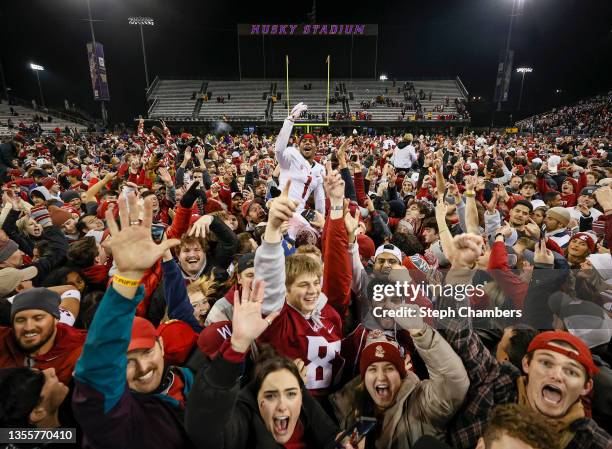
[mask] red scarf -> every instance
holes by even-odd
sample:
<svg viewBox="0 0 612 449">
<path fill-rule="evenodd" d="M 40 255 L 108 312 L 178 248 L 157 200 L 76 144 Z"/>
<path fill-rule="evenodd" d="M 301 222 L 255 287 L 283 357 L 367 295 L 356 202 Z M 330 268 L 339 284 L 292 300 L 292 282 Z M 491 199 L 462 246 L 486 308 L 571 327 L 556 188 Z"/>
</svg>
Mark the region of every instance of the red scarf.
<svg viewBox="0 0 612 449">
<path fill-rule="evenodd" d="M 87 283 L 92 284 L 106 284 L 108 277 L 109 267 L 105 265 L 95 264 L 81 271 Z"/>
</svg>

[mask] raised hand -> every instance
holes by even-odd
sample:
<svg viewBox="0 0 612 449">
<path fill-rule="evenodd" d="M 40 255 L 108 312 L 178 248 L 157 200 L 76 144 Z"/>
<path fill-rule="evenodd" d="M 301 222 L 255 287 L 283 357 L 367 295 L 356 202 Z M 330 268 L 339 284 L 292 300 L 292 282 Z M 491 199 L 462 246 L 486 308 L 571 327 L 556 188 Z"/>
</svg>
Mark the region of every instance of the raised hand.
<svg viewBox="0 0 612 449">
<path fill-rule="evenodd" d="M 185 150 L 184 155 L 184 162 L 186 163 L 191 160 L 192 156 L 192 152 L 191 147 L 187 147 Z"/>
<path fill-rule="evenodd" d="M 344 182 L 340 174 L 336 171 L 327 171 L 327 174 L 324 178 L 324 188 L 332 203 L 337 203 L 342 201 L 344 197 Z"/>
<path fill-rule="evenodd" d="M 466 190 L 468 192 L 474 192 L 476 185 L 476 181 L 474 176 L 469 176 L 469 175 L 464 177 Z"/>
<path fill-rule="evenodd" d="M 447 212 L 448 208 L 444 201 L 444 198 L 441 196 L 439 196 L 436 202 L 435 210 L 435 214 L 438 225 L 439 226 L 443 225 L 446 226 L 446 220 Z"/>
<path fill-rule="evenodd" d="M 492 197 L 490 201 L 486 203 L 486 208 L 489 213 L 492 214 L 495 212 L 499 196 L 497 191 L 493 191 Z"/>
<path fill-rule="evenodd" d="M 201 217 L 194 223 L 189 232 L 189 236 L 194 236 L 198 238 L 205 238 L 209 231 L 209 228 L 213 220 L 213 217 L 209 215 L 206 215 Z"/>
<path fill-rule="evenodd" d="M 524 230 L 528 236 L 539 240 L 541 231 L 539 226 L 532 220 L 534 219 L 529 218 L 528 223 L 525 224 L 524 229 Z"/>
<path fill-rule="evenodd" d="M 302 359 L 298 358 L 293 360 L 293 362 L 297 368 L 301 378 L 304 383 L 305 383 L 307 379 L 307 367 L 305 363 Z"/>
<path fill-rule="evenodd" d="M 271 243 L 280 241 L 280 228 L 283 222 L 288 221 L 292 218 L 297 208 L 297 202 L 289 199 L 288 195 L 291 184 L 291 180 L 288 180 L 283 190 L 279 196 L 274 199 L 271 203 L 268 220 L 266 228 L 265 240 Z"/>
<path fill-rule="evenodd" d="M 12 208 L 12 209 L 16 211 L 21 210 L 21 205 L 19 200 L 11 189 L 8 189 L 3 192 L 2 198 L 3 204 L 10 204 Z"/>
<path fill-rule="evenodd" d="M 500 227 L 496 230 L 496 233 L 500 233 L 506 238 L 510 237 L 512 234 L 512 229 L 509 225 L 507 221 L 504 221 L 504 225 Z"/>
<path fill-rule="evenodd" d="M 167 168 L 159 168 L 158 172 L 161 179 L 164 183 L 166 185 L 172 185 L 172 178 Z"/>
<path fill-rule="evenodd" d="M 111 211 L 107 210 L 105 216 L 112 238 L 110 245 L 115 263 L 119 274 L 130 279 L 141 279 L 144 272 L 149 268 L 154 265 L 157 260 L 161 258 L 166 250 L 178 245 L 180 241 L 176 239 L 166 240 L 159 244 L 155 243 L 151 236 L 152 212 L 152 201 L 150 197 L 146 198 L 144 202 L 144 215 L 141 223 L 139 219 L 139 209 L 135 193 L 129 193 L 126 198 L 122 195 L 118 201 L 121 229 L 120 231 Z"/>
<path fill-rule="evenodd" d="M 273 313 L 264 318 L 262 316 L 261 311 L 264 295 L 264 289 L 265 283 L 261 280 L 255 280 L 253 285 L 247 281 L 243 286 L 241 296 L 236 289 L 234 296 L 234 305 L 232 319 L 232 330 L 231 345 L 234 351 L 243 353 L 248 350 L 252 342 L 256 340 L 272 323 L 275 318 L 279 315 L 279 311 Z"/>
<path fill-rule="evenodd" d="M 612 209 L 612 190 L 609 185 L 595 190 L 594 195 L 597 201 L 604 211 L 605 212 Z"/>
<path fill-rule="evenodd" d="M 308 110 L 308 106 L 302 102 L 301 102 L 296 105 L 293 108 L 290 114 L 290 118 L 294 120 L 298 119 L 302 113 Z"/>
<path fill-rule="evenodd" d="M 356 208 L 354 216 L 353 217 L 348 209 L 344 215 L 344 219 L 345 227 L 349 236 L 349 240 L 354 240 L 355 235 L 357 230 L 359 226 L 359 216 L 360 212 L 359 208 Z"/>
<path fill-rule="evenodd" d="M 546 243 L 545 239 L 541 239 L 539 243 L 536 244 L 534 255 L 534 263 L 538 263 L 550 265 L 554 264 L 554 256 L 551 250 L 546 247 Z"/>
<path fill-rule="evenodd" d="M 325 224 L 325 219 L 322 214 L 317 211 L 314 212 L 315 217 L 314 219 L 310 221 L 310 224 L 315 227 L 322 230 Z"/>
</svg>

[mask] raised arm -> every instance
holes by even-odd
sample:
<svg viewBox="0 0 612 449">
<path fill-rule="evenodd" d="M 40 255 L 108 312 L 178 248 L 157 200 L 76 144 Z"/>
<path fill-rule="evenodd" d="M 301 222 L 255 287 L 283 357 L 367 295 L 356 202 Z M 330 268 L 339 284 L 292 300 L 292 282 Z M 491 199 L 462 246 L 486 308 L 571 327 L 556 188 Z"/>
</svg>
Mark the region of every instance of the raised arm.
<svg viewBox="0 0 612 449">
<path fill-rule="evenodd" d="M 137 415 L 131 415 L 135 404 L 127 387 L 126 371 L 127 367 L 127 354 L 136 307 L 144 295 L 144 288 L 139 284 L 145 272 L 163 255 L 164 251 L 178 244 L 179 240 L 167 240 L 156 246 L 151 237 L 152 208 L 150 197 L 145 200 L 143 222 L 138 221 L 138 210 L 136 196 L 131 192 L 127 201 L 123 196 L 119 201 L 120 231 L 110 211 L 106 211 L 106 218 L 112 236 L 111 247 L 117 270 L 113 284 L 107 289 L 89 330 L 82 354 L 76 365 L 75 375 L 76 385 L 73 397 L 73 408 L 85 434 L 91 438 L 122 432 L 127 433 L 136 425 Z M 90 441 L 93 447 L 107 447 L 107 441 Z M 147 436 L 138 435 L 138 440 L 147 443 Z M 117 406 L 121 400 L 122 406 Z"/>
<path fill-rule="evenodd" d="M 281 195 L 274 199 L 270 209 L 269 216 L 261 246 L 257 249 L 254 264 L 256 278 L 263 280 L 266 285 L 262 310 L 265 315 L 280 310 L 284 305 L 286 293 L 285 282 L 285 261 L 284 254 L 281 244 L 282 237 L 281 225 L 292 218 L 297 206 L 296 202 L 287 198 L 292 181 L 288 180 Z"/>
<path fill-rule="evenodd" d="M 298 103 L 292 110 L 289 116 L 285 120 L 277 138 L 275 144 L 275 154 L 281 168 L 286 169 L 290 168 L 290 160 L 286 157 L 285 152 L 294 123 L 301 113 L 307 110 L 307 106 L 302 103 Z"/>
<path fill-rule="evenodd" d="M 344 318 L 347 314 L 350 298 L 352 277 L 351 273 L 347 234 L 343 215 L 345 211 L 344 196 L 344 183 L 340 175 L 335 171 L 325 176 L 325 186 L 330 199 L 330 212 L 325 226 L 323 248 L 324 271 L 323 276 L 323 291 L 328 298 L 329 304 L 337 310 L 340 316 Z"/>
<path fill-rule="evenodd" d="M 105 175 L 103 179 L 94 184 L 95 185 L 90 186 L 86 193 L 85 203 L 93 202 L 94 200 L 97 204 L 96 197 L 103 187 L 107 185 L 117 174 L 109 172 Z"/>
</svg>

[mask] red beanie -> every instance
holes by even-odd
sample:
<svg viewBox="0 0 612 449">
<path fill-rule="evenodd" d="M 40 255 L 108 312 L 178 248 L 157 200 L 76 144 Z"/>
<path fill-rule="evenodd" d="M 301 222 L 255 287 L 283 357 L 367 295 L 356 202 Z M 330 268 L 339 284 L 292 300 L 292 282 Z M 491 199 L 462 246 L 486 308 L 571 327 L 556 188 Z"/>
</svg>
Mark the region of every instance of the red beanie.
<svg viewBox="0 0 612 449">
<path fill-rule="evenodd" d="M 383 334 L 383 336 L 371 339 L 369 338 L 364 349 L 361 354 L 360 359 L 359 366 L 361 378 L 364 379 L 367 368 L 372 364 L 378 362 L 388 362 L 393 364 L 400 374 L 402 380 L 406 375 L 406 370 L 405 363 L 401 356 L 398 348 L 394 342 L 387 341 Z"/>
<path fill-rule="evenodd" d="M 570 242 L 575 239 L 578 239 L 583 241 L 588 244 L 589 252 L 593 254 L 596 250 L 596 246 L 595 242 L 591 236 L 588 233 L 584 232 L 580 232 L 571 237 Z"/>
</svg>

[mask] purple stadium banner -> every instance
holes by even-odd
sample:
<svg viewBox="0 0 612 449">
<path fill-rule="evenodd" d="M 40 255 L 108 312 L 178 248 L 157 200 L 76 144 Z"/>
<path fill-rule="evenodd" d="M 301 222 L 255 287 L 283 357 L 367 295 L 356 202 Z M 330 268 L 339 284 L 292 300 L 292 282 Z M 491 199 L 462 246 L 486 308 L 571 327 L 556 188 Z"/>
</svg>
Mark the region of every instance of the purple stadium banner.
<svg viewBox="0 0 612 449">
<path fill-rule="evenodd" d="M 294 36 L 378 36 L 378 25 L 374 24 L 238 24 L 238 35 L 258 36 L 263 35 Z"/>
<path fill-rule="evenodd" d="M 100 42 L 95 42 L 95 49 L 92 45 L 92 43 L 87 43 L 87 49 L 94 99 L 98 101 L 109 101 L 110 99 L 108 85 L 107 75 L 104 57 L 103 46 Z"/>
</svg>

